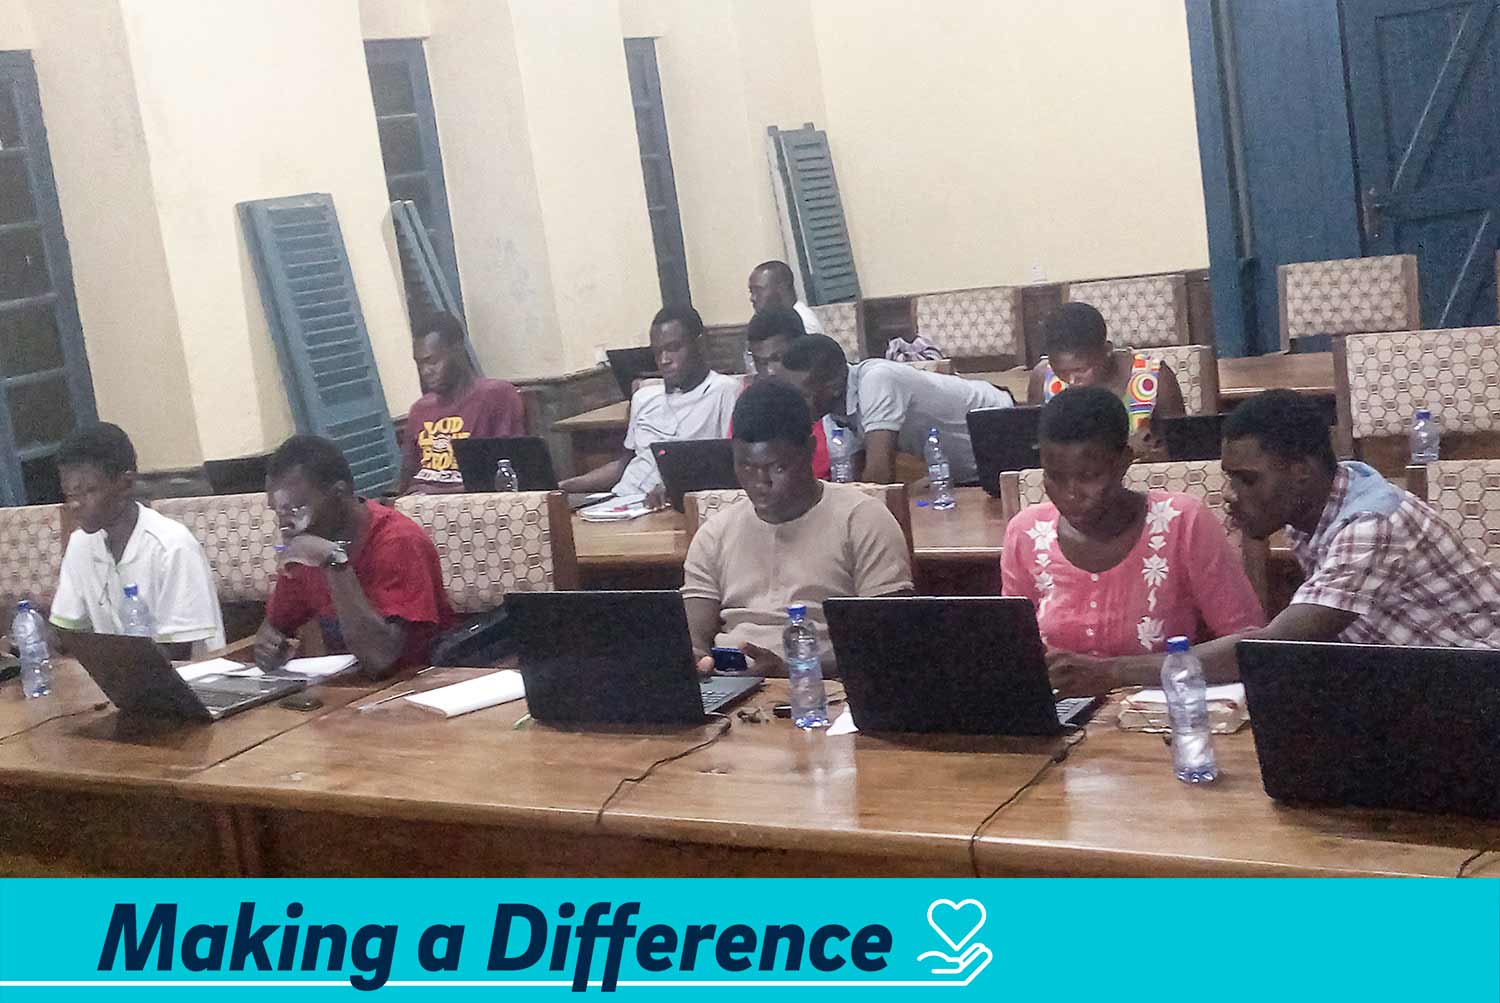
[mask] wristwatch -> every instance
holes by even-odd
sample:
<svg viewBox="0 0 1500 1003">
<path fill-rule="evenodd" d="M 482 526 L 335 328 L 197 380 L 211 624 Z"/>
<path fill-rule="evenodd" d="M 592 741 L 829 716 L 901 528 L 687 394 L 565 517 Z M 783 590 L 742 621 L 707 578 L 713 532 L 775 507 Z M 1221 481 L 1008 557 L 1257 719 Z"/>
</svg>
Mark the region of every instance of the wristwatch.
<svg viewBox="0 0 1500 1003">
<path fill-rule="evenodd" d="M 325 561 L 323 566 L 328 569 L 338 569 L 347 566 L 350 559 L 346 547 L 346 543 L 342 541 L 333 541 L 332 549 Z"/>
</svg>

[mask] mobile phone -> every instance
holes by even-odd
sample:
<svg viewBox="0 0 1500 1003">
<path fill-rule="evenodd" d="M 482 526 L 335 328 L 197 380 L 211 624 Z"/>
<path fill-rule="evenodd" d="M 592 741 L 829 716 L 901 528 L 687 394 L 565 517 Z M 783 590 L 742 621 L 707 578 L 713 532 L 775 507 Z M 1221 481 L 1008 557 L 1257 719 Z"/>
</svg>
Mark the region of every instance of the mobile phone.
<svg viewBox="0 0 1500 1003">
<path fill-rule="evenodd" d="M 732 672 L 744 672 L 748 670 L 749 666 L 743 651 L 737 648 L 725 647 L 713 647 L 711 651 L 715 671 L 723 673 Z"/>
</svg>

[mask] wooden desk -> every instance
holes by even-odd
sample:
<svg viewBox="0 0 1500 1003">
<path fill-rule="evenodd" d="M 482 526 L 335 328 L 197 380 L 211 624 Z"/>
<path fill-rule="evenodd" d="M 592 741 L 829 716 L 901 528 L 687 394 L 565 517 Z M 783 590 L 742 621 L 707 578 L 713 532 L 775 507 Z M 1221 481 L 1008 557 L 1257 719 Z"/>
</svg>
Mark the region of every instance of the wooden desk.
<svg viewBox="0 0 1500 1003">
<path fill-rule="evenodd" d="M 1253 357 L 1219 359 L 1220 402 L 1237 402 L 1269 389 L 1290 389 L 1309 394 L 1331 396 L 1335 388 L 1333 356 L 1330 352 L 1297 354 L 1272 354 Z"/>
<path fill-rule="evenodd" d="M 683 514 L 669 509 L 624 522 L 606 523 L 588 522 L 575 514 L 572 522 L 581 582 L 585 588 L 676 588 L 682 585 L 682 568 L 688 547 Z"/>
<path fill-rule="evenodd" d="M 572 446 L 574 473 L 581 474 L 614 460 L 622 447 L 629 416 L 629 402 L 622 401 L 554 422 L 552 426 L 554 431 L 569 435 Z"/>
</svg>

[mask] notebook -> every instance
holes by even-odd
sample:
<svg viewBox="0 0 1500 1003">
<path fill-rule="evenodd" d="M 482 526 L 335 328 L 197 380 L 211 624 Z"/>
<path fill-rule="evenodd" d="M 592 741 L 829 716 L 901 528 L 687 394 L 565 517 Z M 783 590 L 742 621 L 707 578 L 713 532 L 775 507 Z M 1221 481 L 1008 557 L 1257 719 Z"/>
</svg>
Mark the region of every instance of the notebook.
<svg viewBox="0 0 1500 1003">
<path fill-rule="evenodd" d="M 449 718 L 525 698 L 525 687 L 520 673 L 512 669 L 506 669 L 421 693 L 408 696 L 404 700 L 423 710 Z"/>
</svg>

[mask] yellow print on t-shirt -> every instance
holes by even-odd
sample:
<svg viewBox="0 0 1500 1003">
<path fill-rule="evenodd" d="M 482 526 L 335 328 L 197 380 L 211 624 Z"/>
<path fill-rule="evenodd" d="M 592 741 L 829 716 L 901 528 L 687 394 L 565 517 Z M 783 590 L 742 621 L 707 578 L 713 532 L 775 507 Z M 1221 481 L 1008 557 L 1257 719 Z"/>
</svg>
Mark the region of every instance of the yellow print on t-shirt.
<svg viewBox="0 0 1500 1003">
<path fill-rule="evenodd" d="M 456 470 L 457 464 L 451 444 L 453 440 L 471 437 L 471 432 L 464 429 L 464 421 L 461 416 L 454 415 L 432 421 L 425 421 L 416 439 L 421 452 L 421 469 L 441 473 Z"/>
</svg>

